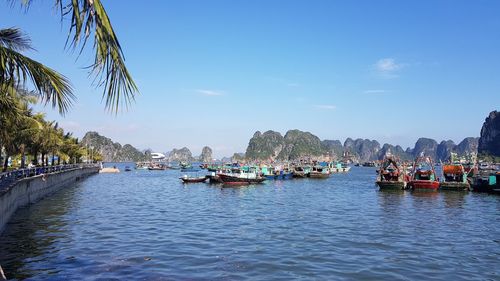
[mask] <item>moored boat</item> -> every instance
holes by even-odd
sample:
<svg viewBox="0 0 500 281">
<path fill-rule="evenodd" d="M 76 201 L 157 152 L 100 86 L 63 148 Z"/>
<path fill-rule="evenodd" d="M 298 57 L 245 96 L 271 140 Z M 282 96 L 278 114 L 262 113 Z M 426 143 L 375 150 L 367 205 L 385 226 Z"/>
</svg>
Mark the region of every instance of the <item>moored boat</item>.
<svg viewBox="0 0 500 281">
<path fill-rule="evenodd" d="M 436 191 L 439 187 L 439 180 L 436 176 L 432 159 L 429 157 L 421 157 L 416 158 L 414 162 L 411 181 L 409 182 L 409 186 L 414 190 L 419 190 Z"/>
<path fill-rule="evenodd" d="M 397 158 L 390 156 L 386 156 L 383 161 L 378 174 L 376 184 L 379 186 L 380 190 L 384 190 L 388 189 L 395 190 L 401 190 L 406 189 L 409 178 L 407 175 L 403 165 L 399 164 Z"/>
<path fill-rule="evenodd" d="M 324 179 L 329 177 L 330 176 L 330 172 L 328 168 L 328 167 L 317 165 L 318 166 L 314 166 L 309 174 L 309 177 L 312 178 Z"/>
<path fill-rule="evenodd" d="M 265 182 L 266 178 L 261 176 L 256 173 L 256 168 L 252 167 L 242 167 L 240 168 L 234 168 L 229 172 L 222 172 L 216 174 L 221 182 L 225 184 L 232 185 L 253 184 Z"/>
<path fill-rule="evenodd" d="M 468 180 L 468 174 L 465 170 L 463 165 L 459 163 L 454 161 L 454 156 L 452 153 L 450 164 L 443 164 L 442 167 L 443 179 L 440 185 L 440 189 L 445 190 L 466 191 L 470 189 L 470 184 Z"/>
<path fill-rule="evenodd" d="M 293 177 L 296 178 L 304 178 L 309 177 L 310 171 L 311 171 L 311 167 L 309 166 L 295 166 L 293 170 Z"/>
<path fill-rule="evenodd" d="M 189 177 L 186 175 L 184 175 L 184 176 L 180 178 L 184 183 L 201 183 L 206 181 L 207 179 L 207 177 L 206 176 L 194 177 Z"/>
</svg>

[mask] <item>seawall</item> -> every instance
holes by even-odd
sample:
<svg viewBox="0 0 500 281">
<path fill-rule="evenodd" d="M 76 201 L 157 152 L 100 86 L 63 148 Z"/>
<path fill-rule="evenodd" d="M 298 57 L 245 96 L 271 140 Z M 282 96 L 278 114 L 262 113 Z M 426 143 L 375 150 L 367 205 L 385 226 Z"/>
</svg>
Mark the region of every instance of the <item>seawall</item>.
<svg viewBox="0 0 500 281">
<path fill-rule="evenodd" d="M 99 169 L 98 167 L 77 167 L 72 169 L 54 172 L 21 179 L 17 181 L 7 188 L 0 191 L 0 235 L 11 217 L 19 208 L 35 202 L 55 192 L 68 185 L 92 174 L 98 173 Z"/>
</svg>

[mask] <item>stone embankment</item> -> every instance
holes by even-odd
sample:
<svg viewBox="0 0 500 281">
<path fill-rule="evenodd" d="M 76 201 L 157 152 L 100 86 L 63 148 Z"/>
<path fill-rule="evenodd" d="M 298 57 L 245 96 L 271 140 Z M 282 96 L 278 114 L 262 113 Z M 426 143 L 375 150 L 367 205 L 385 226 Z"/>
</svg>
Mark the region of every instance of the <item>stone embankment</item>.
<svg viewBox="0 0 500 281">
<path fill-rule="evenodd" d="M 70 186 L 72 183 L 92 174 L 98 173 L 100 167 L 92 165 L 69 165 L 65 166 L 59 166 L 47 168 L 40 168 L 28 169 L 7 173 L 0 174 L 0 235 L 11 217 L 19 208 L 35 202 L 59 190 L 64 187 Z"/>
</svg>

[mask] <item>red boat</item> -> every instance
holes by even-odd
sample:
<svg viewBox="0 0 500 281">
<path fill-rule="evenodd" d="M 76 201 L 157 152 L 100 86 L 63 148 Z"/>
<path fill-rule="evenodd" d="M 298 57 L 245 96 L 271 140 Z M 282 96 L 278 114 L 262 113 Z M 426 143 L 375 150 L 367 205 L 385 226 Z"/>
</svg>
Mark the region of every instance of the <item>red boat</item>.
<svg viewBox="0 0 500 281">
<path fill-rule="evenodd" d="M 439 188 L 439 180 L 436 175 L 434 168 L 434 163 L 430 157 L 421 157 L 416 158 L 414 163 L 412 175 L 412 179 L 409 184 L 412 189 L 417 190 L 425 190 L 434 191 Z"/>
</svg>

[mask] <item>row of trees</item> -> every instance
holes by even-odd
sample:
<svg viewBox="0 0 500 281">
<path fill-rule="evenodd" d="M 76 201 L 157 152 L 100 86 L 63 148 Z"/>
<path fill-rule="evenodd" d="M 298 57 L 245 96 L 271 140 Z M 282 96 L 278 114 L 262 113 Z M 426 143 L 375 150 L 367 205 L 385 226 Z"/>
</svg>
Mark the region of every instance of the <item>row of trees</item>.
<svg viewBox="0 0 500 281">
<path fill-rule="evenodd" d="M 75 163 L 88 153 L 70 133 L 65 133 L 56 123 L 45 120 L 43 114 L 33 112 L 29 105 L 36 102 L 51 104 L 53 108 L 57 108 L 62 115 L 67 112 L 75 99 L 70 82 L 65 76 L 24 54 L 32 49 L 30 38 L 17 28 L 0 28 L 0 152 L 4 151 L 3 170 L 7 169 L 9 156 L 19 156 L 21 160 L 20 167 L 26 166 L 25 155 L 30 155 L 37 165 L 39 157 L 42 165 L 48 165 L 50 156 L 54 165 L 56 156 L 59 162 Z M 122 104 L 128 105 L 138 91 L 134 82 L 125 65 L 122 50 L 107 14 L 100 0 L 54 0 L 62 18 L 70 18 L 67 46 L 72 49 L 81 48 L 81 52 L 86 45 L 91 45 L 95 53 L 95 60 L 90 66 L 90 74 L 95 77 L 96 86 L 103 88 L 103 99 L 108 109 L 116 112 Z M 33 1 L 12 1 L 12 4 L 18 2 L 27 9 Z"/>
<path fill-rule="evenodd" d="M 14 160 L 14 165 L 24 169 L 30 159 L 33 164 L 45 166 L 49 165 L 49 161 L 53 165 L 64 163 L 77 163 L 82 162 L 83 158 L 87 159 L 90 154 L 87 148 L 82 146 L 77 139 L 69 132 L 65 132 L 63 128 L 59 127 L 57 122 L 45 120 L 44 114 L 40 113 L 34 113 L 32 108 L 30 108 L 30 103 L 36 101 L 36 97 L 28 94 L 30 93 L 19 93 L 12 101 L 11 106 L 8 111 L 0 109 L 0 144 L 0 151 L 3 151 L 3 171 L 7 170 L 9 156 L 13 159 L 21 159 L 19 164 Z M 94 152 L 93 154 L 94 162 L 103 159 L 99 154 Z"/>
</svg>

